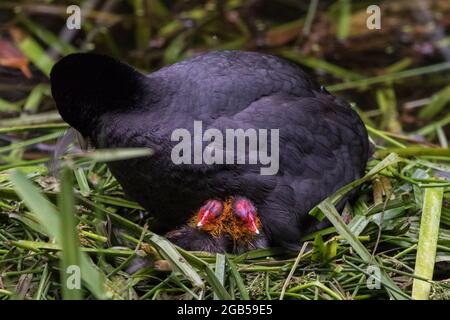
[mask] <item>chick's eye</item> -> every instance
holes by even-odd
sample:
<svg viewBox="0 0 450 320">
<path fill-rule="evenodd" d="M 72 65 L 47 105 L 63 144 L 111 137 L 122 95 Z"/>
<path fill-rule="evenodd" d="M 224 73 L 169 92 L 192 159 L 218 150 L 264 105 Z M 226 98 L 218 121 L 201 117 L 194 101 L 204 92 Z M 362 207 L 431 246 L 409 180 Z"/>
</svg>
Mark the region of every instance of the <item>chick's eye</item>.
<svg viewBox="0 0 450 320">
<path fill-rule="evenodd" d="M 212 204 L 210 209 L 214 218 L 218 218 L 223 212 L 223 206 L 222 202 L 218 201 L 219 200 L 215 200 L 211 202 L 213 203 Z"/>
<path fill-rule="evenodd" d="M 245 198 L 237 198 L 234 203 L 234 211 L 235 215 L 236 215 L 242 219 L 244 219 L 248 218 L 250 214 L 255 213 L 256 213 L 256 210 L 254 206 L 250 200 Z"/>
<path fill-rule="evenodd" d="M 234 211 L 237 216 L 244 219 L 245 218 L 248 216 L 248 211 L 245 205 L 240 203 L 238 204 L 236 204 L 235 209 Z"/>
</svg>

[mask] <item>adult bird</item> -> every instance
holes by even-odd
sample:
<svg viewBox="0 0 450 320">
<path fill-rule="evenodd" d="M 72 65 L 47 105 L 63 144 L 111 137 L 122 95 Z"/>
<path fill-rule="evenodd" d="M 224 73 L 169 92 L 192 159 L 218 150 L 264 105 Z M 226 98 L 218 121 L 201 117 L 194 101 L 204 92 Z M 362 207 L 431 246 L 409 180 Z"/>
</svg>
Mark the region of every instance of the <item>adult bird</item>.
<svg viewBox="0 0 450 320">
<path fill-rule="evenodd" d="M 217 51 L 203 54 L 144 75 L 128 65 L 107 56 L 89 53 L 79 53 L 66 56 L 55 65 L 51 73 L 52 94 L 62 118 L 99 148 L 148 147 L 154 150 L 154 156 L 109 163 L 109 168 L 122 186 L 126 194 L 147 209 L 158 221 L 160 230 L 174 230 L 167 235 L 172 241 L 187 249 L 211 251 L 239 251 L 272 245 L 294 250 L 298 248 L 302 236 L 318 228 L 320 224 L 307 214 L 313 207 L 339 188 L 363 175 L 368 157 L 368 136 L 362 121 L 346 102 L 330 94 L 296 65 L 275 56 L 253 52 L 235 51 Z M 273 175 L 261 175 L 262 164 L 236 163 L 231 164 L 175 163 L 171 157 L 173 148 L 179 143 L 173 139 L 173 130 L 182 129 L 194 134 L 194 121 L 202 121 L 203 130 L 216 129 L 222 132 L 228 129 L 279 129 L 279 170 Z M 233 230 L 243 230 L 247 240 L 236 247 Z M 240 225 L 234 229 L 229 225 Z"/>
</svg>

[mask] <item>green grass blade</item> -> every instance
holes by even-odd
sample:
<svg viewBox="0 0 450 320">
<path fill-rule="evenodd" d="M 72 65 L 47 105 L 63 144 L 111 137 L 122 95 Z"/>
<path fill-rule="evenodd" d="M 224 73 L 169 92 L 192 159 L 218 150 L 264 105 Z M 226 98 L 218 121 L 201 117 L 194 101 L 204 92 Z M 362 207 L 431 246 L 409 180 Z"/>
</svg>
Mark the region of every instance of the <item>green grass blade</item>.
<svg viewBox="0 0 450 320">
<path fill-rule="evenodd" d="M 309 35 L 311 30 L 312 23 L 316 14 L 319 0 L 312 0 L 309 5 L 303 28 L 303 32 L 301 32 L 305 35 Z"/>
<path fill-rule="evenodd" d="M 283 300 L 287 288 L 297 268 L 300 261 L 304 254 L 304 252 L 306 249 L 308 245 L 308 242 L 304 242 L 306 243 L 303 243 L 302 247 L 299 252 L 295 261 L 283 285 L 280 295 L 279 300 Z"/>
<path fill-rule="evenodd" d="M 339 8 L 339 17 L 337 35 L 338 39 L 343 40 L 345 40 L 348 36 L 350 32 L 350 28 L 351 8 L 351 0 L 339 0 L 338 4 Z"/>
<path fill-rule="evenodd" d="M 347 70 L 343 68 L 320 59 L 312 57 L 303 56 L 299 53 L 295 51 L 291 50 L 284 50 L 280 52 L 281 57 L 282 56 L 297 63 L 304 65 L 310 68 L 318 70 L 322 70 L 337 77 L 345 80 L 349 80 L 353 81 L 360 80 L 364 78 L 364 76 L 352 71 Z"/>
<path fill-rule="evenodd" d="M 443 188 L 427 188 L 425 190 L 422 214 L 420 226 L 419 241 L 418 243 L 415 270 L 414 274 L 419 277 L 432 280 L 436 255 L 437 242 L 439 233 L 440 218 L 443 198 Z M 428 300 L 431 288 L 431 283 L 418 279 L 414 279 L 413 283 L 412 298 L 419 300 Z"/>
<path fill-rule="evenodd" d="M 369 86 L 382 83 L 389 83 L 398 81 L 406 78 L 424 75 L 438 72 L 442 72 L 446 71 L 450 69 L 450 62 L 445 62 L 427 66 L 403 71 L 395 73 L 386 74 L 370 78 L 360 80 L 356 81 L 347 82 L 329 86 L 327 86 L 327 90 L 331 92 L 335 92 L 349 89 L 360 88 L 366 88 Z"/>
<path fill-rule="evenodd" d="M 428 120 L 434 117 L 435 116 L 444 109 L 446 105 L 450 103 L 450 85 L 449 85 L 435 94 L 434 94 L 431 102 L 424 108 L 420 111 L 419 116 L 420 117 Z"/>
<path fill-rule="evenodd" d="M 21 110 L 21 108 L 20 104 L 16 102 L 14 103 L 8 101 L 1 98 L 0 99 L 0 112 L 17 112 Z"/>
<path fill-rule="evenodd" d="M 250 300 L 249 292 L 248 291 L 241 276 L 238 271 L 235 263 L 228 256 L 226 257 L 228 265 L 230 269 L 230 273 L 233 277 L 237 286 L 237 288 L 239 291 L 241 300 Z"/>
<path fill-rule="evenodd" d="M 37 111 L 40 104 L 44 95 L 50 92 L 50 86 L 47 84 L 43 84 L 41 83 L 36 86 L 31 92 L 27 98 L 25 102 L 24 109 L 24 111 L 34 113 Z"/>
<path fill-rule="evenodd" d="M 30 61 L 46 75 L 49 76 L 52 68 L 54 64 L 54 62 L 47 54 L 44 49 L 40 46 L 38 42 L 30 36 L 26 35 L 18 41 L 17 40 L 17 45 L 20 49 Z"/>
<path fill-rule="evenodd" d="M 437 156 L 450 157 L 450 149 L 437 148 L 423 147 L 407 147 L 403 148 L 389 148 L 384 150 L 380 150 L 376 152 L 375 157 L 383 157 L 390 153 L 395 153 L 403 157 L 422 156 Z"/>
<path fill-rule="evenodd" d="M 35 144 L 47 141 L 58 138 L 64 134 L 64 131 L 59 131 L 48 134 L 39 136 L 35 138 L 30 139 L 18 142 L 15 142 L 7 146 L 1 147 L 0 148 L 0 153 L 8 152 L 14 150 L 26 147 Z"/>
<path fill-rule="evenodd" d="M 75 176 L 78 186 L 79 186 L 81 195 L 86 196 L 88 196 L 91 192 L 90 186 L 89 185 L 88 180 L 85 173 L 83 169 L 83 168 L 78 167 L 80 168 L 75 168 L 74 171 Z"/>
<path fill-rule="evenodd" d="M 78 241 L 78 236 L 76 230 L 76 224 L 74 212 L 75 207 L 72 186 L 72 172 L 66 167 L 61 170 L 60 178 L 61 184 L 61 190 L 58 196 L 59 209 L 61 214 L 60 222 L 62 256 L 60 261 L 61 267 L 62 289 L 63 299 L 68 300 L 80 300 L 82 297 L 81 287 L 69 286 L 70 277 L 67 271 L 72 267 L 80 268 L 80 253 Z"/>
<path fill-rule="evenodd" d="M 0 119 L 0 128 L 8 127 L 10 126 L 15 127 L 19 127 L 39 125 L 51 125 L 51 122 L 58 122 L 62 121 L 60 114 L 56 111 L 50 111 L 48 112 L 43 112 L 36 114 L 32 114 L 30 115 L 24 114 L 20 117 L 8 119 L 3 119 L 5 120 Z M 68 128 L 68 124 L 62 123 L 57 125 L 63 128 Z"/>
<path fill-rule="evenodd" d="M 46 29 L 39 24 L 34 22 L 23 15 L 19 15 L 19 21 L 23 23 L 31 33 L 32 33 L 38 38 L 50 47 L 52 48 L 62 55 L 67 55 L 73 53 L 77 51 L 74 47 L 62 40 L 56 35 L 52 32 Z"/>
<path fill-rule="evenodd" d="M 216 276 L 221 284 L 224 285 L 225 279 L 225 268 L 226 262 L 225 255 L 221 254 L 216 254 L 216 259 L 215 272 Z M 218 300 L 220 299 L 218 295 L 215 292 L 214 294 L 214 300 Z"/>
<path fill-rule="evenodd" d="M 52 238 L 60 239 L 61 237 L 59 223 L 59 215 L 56 207 L 45 198 L 34 185 L 32 185 L 24 175 L 20 171 L 16 170 L 11 176 L 11 181 L 13 182 L 15 190 L 19 196 L 23 200 L 25 204 L 36 216 L 40 223 L 46 231 L 48 236 Z"/>
<path fill-rule="evenodd" d="M 166 239 L 153 233 L 149 240 L 154 246 L 158 248 L 158 252 L 166 259 L 170 261 L 174 267 L 178 269 L 181 272 L 190 280 L 194 287 L 200 288 L 204 288 L 204 283 L 199 275 L 186 260 L 183 256 L 179 254 L 173 245 Z"/>
<path fill-rule="evenodd" d="M 68 159 L 75 159 L 79 158 L 97 161 L 100 162 L 106 162 L 130 159 L 140 157 L 150 156 L 154 153 L 152 149 L 148 148 L 119 148 L 115 149 L 108 149 L 106 150 L 98 149 L 92 152 L 85 152 L 69 154 L 65 157 Z"/>
</svg>

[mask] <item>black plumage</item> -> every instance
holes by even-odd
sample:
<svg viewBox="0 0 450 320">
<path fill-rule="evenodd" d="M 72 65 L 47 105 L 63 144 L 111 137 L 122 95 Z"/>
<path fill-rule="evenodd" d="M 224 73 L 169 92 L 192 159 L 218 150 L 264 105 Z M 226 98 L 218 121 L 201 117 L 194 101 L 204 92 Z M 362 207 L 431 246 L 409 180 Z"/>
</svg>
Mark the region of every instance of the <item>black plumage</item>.
<svg viewBox="0 0 450 320">
<path fill-rule="evenodd" d="M 65 57 L 54 66 L 51 75 L 52 93 L 62 118 L 101 148 L 130 147 L 151 147 L 156 153 L 151 157 L 110 163 L 109 167 L 128 195 L 147 209 L 159 221 L 161 230 L 169 230 L 181 226 L 206 200 L 215 198 L 222 199 L 236 195 L 245 196 L 255 204 L 261 221 L 264 236 L 269 244 L 293 249 L 297 248 L 302 235 L 319 227 L 318 221 L 308 215 L 308 211 L 327 196 L 346 184 L 362 176 L 368 157 L 368 137 L 362 121 L 346 102 L 328 93 L 297 66 L 281 58 L 259 53 L 238 51 L 221 51 L 208 53 L 177 63 L 145 76 L 129 66 L 109 57 L 95 54 L 75 54 Z M 260 165 L 223 165 L 189 164 L 176 165 L 170 160 L 171 150 L 176 143 L 169 140 L 175 128 L 185 128 L 192 132 L 194 120 L 202 120 L 204 128 L 261 129 L 279 128 L 280 142 L 280 161 L 278 174 L 271 176 L 260 175 Z"/>
</svg>

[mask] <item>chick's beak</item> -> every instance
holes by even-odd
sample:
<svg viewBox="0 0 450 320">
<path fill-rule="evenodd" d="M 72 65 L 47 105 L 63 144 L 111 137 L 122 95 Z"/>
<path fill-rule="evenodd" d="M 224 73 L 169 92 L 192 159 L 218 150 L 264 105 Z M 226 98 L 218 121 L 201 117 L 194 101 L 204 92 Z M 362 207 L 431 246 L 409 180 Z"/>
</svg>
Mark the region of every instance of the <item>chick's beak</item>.
<svg viewBox="0 0 450 320">
<path fill-rule="evenodd" d="M 260 232 L 257 225 L 256 218 L 254 214 L 249 214 L 248 219 L 248 224 L 250 231 L 251 231 L 257 235 L 261 234 L 260 233 Z"/>
<path fill-rule="evenodd" d="M 196 226 L 198 227 L 196 228 L 201 228 L 202 226 L 206 224 L 207 221 L 211 215 L 211 211 L 207 210 L 203 211 L 205 212 L 200 212 L 199 215 L 199 221 Z"/>
<path fill-rule="evenodd" d="M 210 221 L 216 218 L 221 215 L 223 208 L 223 206 L 221 202 L 217 200 L 209 200 L 199 211 L 198 216 L 198 220 L 197 227 L 200 228 Z"/>
</svg>

